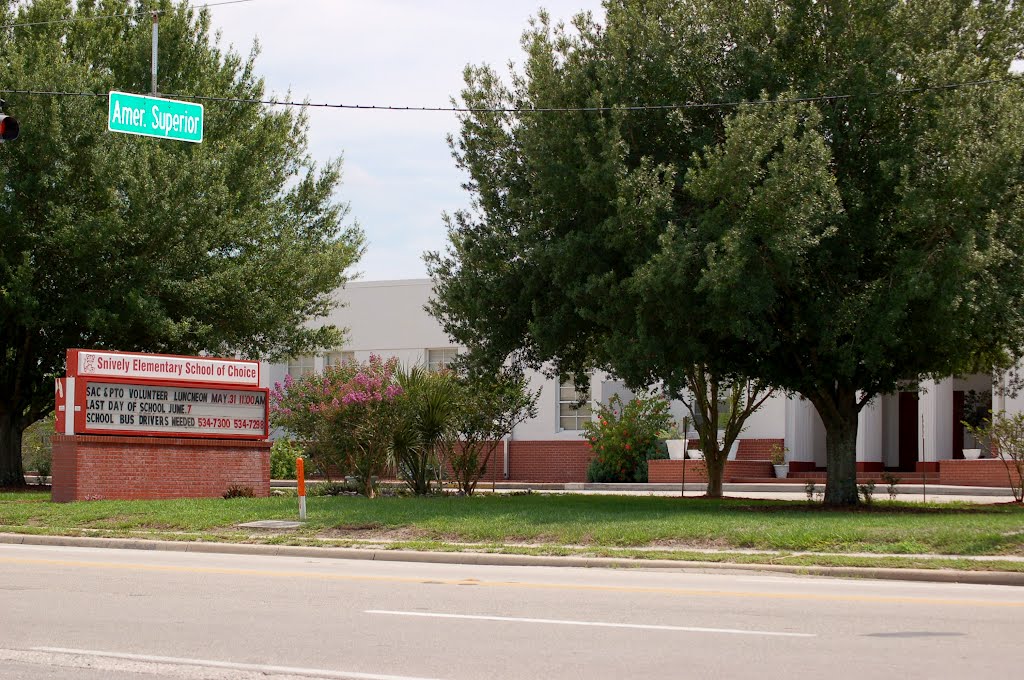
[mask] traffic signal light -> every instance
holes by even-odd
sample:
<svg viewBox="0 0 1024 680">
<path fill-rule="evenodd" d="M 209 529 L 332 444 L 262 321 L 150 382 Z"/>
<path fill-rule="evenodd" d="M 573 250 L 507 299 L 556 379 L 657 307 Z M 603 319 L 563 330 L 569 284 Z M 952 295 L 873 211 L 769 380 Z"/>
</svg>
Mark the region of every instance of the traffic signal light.
<svg viewBox="0 0 1024 680">
<path fill-rule="evenodd" d="M 16 118 L 3 114 L 0 114 L 0 140 L 5 141 L 10 141 L 15 139 L 18 137 L 20 130 L 20 126 Z"/>
<path fill-rule="evenodd" d="M 19 122 L 14 118 L 3 113 L 2 112 L 6 104 L 4 100 L 0 99 L 0 141 L 10 141 L 14 140 L 19 136 L 20 128 Z"/>
</svg>

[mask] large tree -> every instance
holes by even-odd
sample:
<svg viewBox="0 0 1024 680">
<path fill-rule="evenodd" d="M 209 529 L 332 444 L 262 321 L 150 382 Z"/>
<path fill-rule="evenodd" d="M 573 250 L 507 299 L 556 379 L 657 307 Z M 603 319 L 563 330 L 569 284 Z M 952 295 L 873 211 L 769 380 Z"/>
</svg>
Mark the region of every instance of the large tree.
<svg viewBox="0 0 1024 680">
<path fill-rule="evenodd" d="M 106 129 L 107 91 L 149 92 L 151 20 L 148 12 L 132 18 L 93 18 L 154 8 L 154 3 L 123 0 L 35 0 L 27 3 L 10 1 L 0 3 L 0 24 L 34 23 L 0 31 L 0 89 L 101 94 L 76 96 L 5 94 L 9 113 L 21 120 L 21 138 L 0 148 L 0 486 L 23 483 L 20 448 L 22 430 L 53 408 L 53 378 L 64 371 L 65 349 L 75 347 L 257 357 L 304 351 L 338 342 L 338 329 L 307 327 L 305 321 L 328 313 L 334 292 L 362 252 L 362 234 L 356 226 L 342 226 L 348 209 L 333 198 L 340 181 L 339 160 L 318 169 L 307 154 L 307 122 L 303 113 L 242 102 L 205 100 L 205 138 L 200 145 L 110 133 Z M 254 71 L 255 48 L 247 58 L 221 46 L 210 33 L 210 16 L 181 2 L 160 1 L 159 86 L 162 92 L 248 100 L 264 98 L 264 85 Z"/>
<path fill-rule="evenodd" d="M 966 0 L 607 0 L 604 23 L 580 15 L 571 29 L 551 25 L 543 12 L 523 36 L 527 62 L 507 86 L 489 66 L 468 67 L 462 101 L 470 108 L 451 144 L 457 164 L 467 172 L 473 207 L 450 216 L 448 251 L 427 256 L 436 291 L 434 310 L 454 337 L 481 356 L 571 371 L 603 365 L 635 384 L 662 382 L 671 389 L 684 385 L 687 372 L 701 365 L 722 376 L 750 377 L 808 398 L 822 417 L 827 432 L 828 504 L 856 504 L 855 457 L 858 412 L 870 399 L 905 382 L 948 375 L 978 356 L 1014 353 L 1021 343 L 1024 276 L 1020 264 L 1024 241 L 1024 86 L 1010 71 L 1024 44 L 1024 14 L 1019 3 Z"/>
</svg>

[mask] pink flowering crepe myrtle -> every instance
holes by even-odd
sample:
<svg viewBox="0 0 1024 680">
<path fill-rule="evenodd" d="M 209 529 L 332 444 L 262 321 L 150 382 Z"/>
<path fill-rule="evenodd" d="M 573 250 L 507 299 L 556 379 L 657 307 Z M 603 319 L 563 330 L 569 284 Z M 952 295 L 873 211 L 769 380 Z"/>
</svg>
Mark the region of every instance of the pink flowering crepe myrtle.
<svg viewBox="0 0 1024 680">
<path fill-rule="evenodd" d="M 350 362 L 326 368 L 323 373 L 309 373 L 297 379 L 288 374 L 282 382 L 276 382 L 270 392 L 270 408 L 273 424 L 286 428 L 302 440 L 311 441 L 315 438 L 318 427 L 322 422 L 349 409 L 392 402 L 402 394 L 402 389 L 396 382 L 396 374 L 399 364 L 396 358 L 384 359 L 378 355 L 371 355 L 367 364 L 358 364 Z"/>
</svg>

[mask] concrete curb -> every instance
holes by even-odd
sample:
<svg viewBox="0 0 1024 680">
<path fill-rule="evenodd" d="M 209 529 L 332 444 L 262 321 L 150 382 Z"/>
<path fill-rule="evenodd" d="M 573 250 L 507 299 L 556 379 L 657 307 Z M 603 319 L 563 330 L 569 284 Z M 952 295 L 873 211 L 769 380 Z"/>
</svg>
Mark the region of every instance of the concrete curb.
<svg viewBox="0 0 1024 680">
<path fill-rule="evenodd" d="M 460 552 L 437 552 L 243 544 L 163 541 L 140 539 L 121 539 L 0 533 L 0 543 L 9 544 L 204 553 L 273 556 L 314 557 L 318 558 L 479 565 L 518 566 L 552 566 L 556 567 L 755 571 L 818 576 L 907 581 L 1012 586 L 1024 586 L 1024 573 L 991 571 L 981 572 L 941 569 L 913 569 L 805 566 L 620 558 L 539 556 Z"/>
</svg>

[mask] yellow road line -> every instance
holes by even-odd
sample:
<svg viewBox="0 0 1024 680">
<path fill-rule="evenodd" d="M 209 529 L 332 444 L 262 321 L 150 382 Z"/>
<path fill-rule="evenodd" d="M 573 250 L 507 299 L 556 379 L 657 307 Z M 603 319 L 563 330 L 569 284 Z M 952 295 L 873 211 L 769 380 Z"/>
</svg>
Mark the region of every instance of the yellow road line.
<svg viewBox="0 0 1024 680">
<path fill-rule="evenodd" d="M 488 581 L 469 579 L 442 579 L 423 577 L 317 573 L 312 572 L 173 565 L 157 565 L 69 560 L 0 557 L 0 564 L 86 568 L 90 569 L 174 573 L 184 573 L 350 582 L 370 582 L 441 585 L 473 585 L 479 587 L 544 590 L 564 590 L 668 595 L 690 597 L 726 597 L 780 600 L 820 601 L 864 603 L 896 603 L 1000 608 L 1024 608 L 1024 602 L 1018 601 L 1005 602 L 973 599 L 931 598 L 902 596 L 843 595 L 807 593 L 778 593 L 688 588 L 570 584 L 534 582 Z"/>
</svg>

